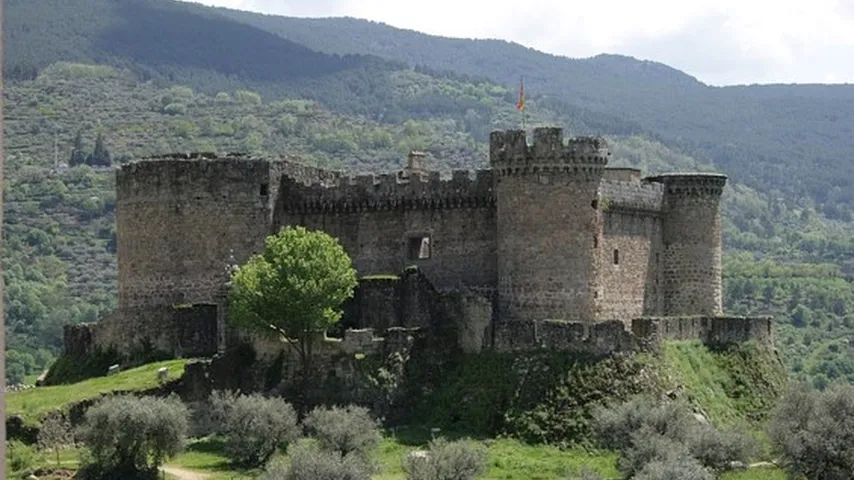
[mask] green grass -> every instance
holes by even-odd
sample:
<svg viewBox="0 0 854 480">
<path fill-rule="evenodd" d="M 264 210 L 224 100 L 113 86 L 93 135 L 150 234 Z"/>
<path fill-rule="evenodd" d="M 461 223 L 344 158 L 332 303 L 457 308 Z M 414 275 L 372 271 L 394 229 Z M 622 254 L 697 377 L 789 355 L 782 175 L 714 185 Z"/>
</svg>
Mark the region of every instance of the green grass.
<svg viewBox="0 0 854 480">
<path fill-rule="evenodd" d="M 685 387 L 685 392 L 689 399 L 704 409 L 714 423 L 724 425 L 736 423 L 742 420 L 761 420 L 773 407 L 780 395 L 784 393 L 787 382 L 786 369 L 772 350 L 750 343 L 714 350 L 696 341 L 674 341 L 665 343 L 663 350 L 666 367 L 679 383 Z"/>
<path fill-rule="evenodd" d="M 7 415 L 20 415 L 28 422 L 38 422 L 43 415 L 73 403 L 97 397 L 102 394 L 114 391 L 122 391 L 141 390 L 156 387 L 158 383 L 156 371 L 160 368 L 168 366 L 171 379 L 180 377 L 183 373 L 183 368 L 189 359 L 180 359 L 153 363 L 118 373 L 117 375 L 94 378 L 73 384 L 65 385 L 38 387 L 20 392 L 6 393 L 5 398 Z"/>
<path fill-rule="evenodd" d="M 725 473 L 721 476 L 721 480 L 787 480 L 788 478 L 783 470 L 775 467 L 760 467 L 742 471 Z"/>
<path fill-rule="evenodd" d="M 487 473 L 483 478 L 509 480 L 549 480 L 577 474 L 585 467 L 611 478 L 618 477 L 615 467 L 616 455 L 611 453 L 591 454 L 579 449 L 563 451 L 554 447 L 527 445 L 512 439 L 498 439 L 483 441 L 488 456 Z M 207 475 L 212 480 L 255 478 L 260 471 L 240 471 L 232 468 L 223 452 L 223 444 L 216 439 L 206 438 L 190 443 L 184 453 L 169 461 L 168 465 L 180 467 Z M 425 447 L 426 443 L 412 442 L 408 436 L 402 437 L 386 436 L 376 451 L 375 455 L 381 470 L 374 476 L 374 480 L 406 480 L 401 463 L 408 452 Z"/>
<path fill-rule="evenodd" d="M 498 480 L 548 480 L 568 478 L 576 478 L 585 469 L 598 473 L 604 478 L 614 480 L 620 478 L 616 468 L 617 454 L 612 452 L 600 452 L 592 453 L 579 449 L 562 450 L 555 447 L 525 444 L 515 440 L 503 438 L 483 441 L 488 456 L 486 473 L 481 479 Z M 184 453 L 169 461 L 168 465 L 180 467 L 207 475 L 210 480 L 245 479 L 256 477 L 260 472 L 233 470 L 223 452 L 223 444 L 218 440 L 207 438 L 191 442 Z M 385 436 L 374 455 L 380 466 L 380 471 L 374 476 L 373 480 L 406 480 L 401 463 L 408 452 L 426 447 L 426 439 L 422 438 L 416 442 L 407 434 L 399 436 Z M 772 467 L 725 473 L 720 480 L 786 480 L 782 470 Z"/>
</svg>

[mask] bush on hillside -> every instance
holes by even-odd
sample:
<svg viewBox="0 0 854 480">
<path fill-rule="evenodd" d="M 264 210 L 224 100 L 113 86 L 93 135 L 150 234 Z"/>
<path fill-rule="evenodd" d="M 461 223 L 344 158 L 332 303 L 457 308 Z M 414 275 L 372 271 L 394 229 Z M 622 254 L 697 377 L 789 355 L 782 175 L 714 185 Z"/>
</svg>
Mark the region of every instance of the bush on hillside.
<svg viewBox="0 0 854 480">
<path fill-rule="evenodd" d="M 373 472 L 372 466 L 360 455 L 355 452 L 344 456 L 339 452 L 321 449 L 319 445 L 309 440 L 304 440 L 289 447 L 288 452 L 290 459 L 290 463 L 277 459 L 270 463 L 261 477 L 262 480 L 369 480 Z"/>
<path fill-rule="evenodd" d="M 219 428 L 219 432 L 225 439 L 226 453 L 234 463 L 246 467 L 256 467 L 264 464 L 281 447 L 297 439 L 300 433 L 296 410 L 282 398 L 269 398 L 256 394 L 239 396 L 230 392 L 214 392 L 211 396 L 212 415 Z"/>
<path fill-rule="evenodd" d="M 99 478 L 146 478 L 152 475 L 156 476 L 158 467 L 167 459 L 177 454 L 183 449 L 187 434 L 189 413 L 187 408 L 175 395 L 167 398 L 122 396 L 116 396 L 101 400 L 86 411 L 79 435 L 88 450 L 89 458 L 80 474 L 80 478 L 92 479 Z"/>
<path fill-rule="evenodd" d="M 791 475 L 820 480 L 838 480 L 854 478 L 854 386 L 840 382 L 832 385 L 822 393 L 803 383 L 794 385 L 772 414 L 769 430 L 769 438 L 781 457 L 781 464 Z"/>
<path fill-rule="evenodd" d="M 468 441 L 458 441 L 450 442 L 444 439 L 438 439 L 431 442 L 424 455 L 409 455 L 405 457 L 403 466 L 408 480 L 473 480 L 484 473 L 486 465 L 486 453 L 472 442 Z"/>
<path fill-rule="evenodd" d="M 603 406 L 594 413 L 594 430 L 601 445 L 605 448 L 617 450 L 621 453 L 619 463 L 620 471 L 628 478 L 637 475 L 654 462 L 662 462 L 666 466 L 676 454 L 682 458 L 690 458 L 706 469 L 721 471 L 728 469 L 732 461 L 745 462 L 754 451 L 754 444 L 747 434 L 733 430 L 722 431 L 694 417 L 690 408 L 682 402 L 658 402 L 648 397 L 637 397 L 627 402 L 608 408 Z"/>
<path fill-rule="evenodd" d="M 345 407 L 318 407 L 311 411 L 305 419 L 304 424 L 310 435 L 317 439 L 323 449 L 337 452 L 344 456 L 354 453 L 367 457 L 374 448 L 379 444 L 381 437 L 377 421 L 373 419 L 366 408 L 359 406 L 352 405 Z"/>
<path fill-rule="evenodd" d="M 714 480 L 715 476 L 709 469 L 704 467 L 693 457 L 684 455 L 682 452 L 671 452 L 658 457 L 646 464 L 632 479 L 637 480 Z"/>
</svg>

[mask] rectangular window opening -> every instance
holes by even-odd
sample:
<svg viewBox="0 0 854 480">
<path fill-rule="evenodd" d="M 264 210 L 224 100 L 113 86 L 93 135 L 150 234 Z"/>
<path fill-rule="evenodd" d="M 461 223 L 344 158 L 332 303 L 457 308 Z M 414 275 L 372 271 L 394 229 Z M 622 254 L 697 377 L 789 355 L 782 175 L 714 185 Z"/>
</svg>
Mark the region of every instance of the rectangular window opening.
<svg viewBox="0 0 854 480">
<path fill-rule="evenodd" d="M 269 193 L 269 184 L 265 183 L 262 183 L 260 186 L 260 195 L 263 196 L 267 196 Z"/>
<path fill-rule="evenodd" d="M 613 253 L 613 264 L 615 265 L 619 265 L 619 250 L 615 249 Z"/>
<path fill-rule="evenodd" d="M 429 236 L 425 235 L 421 236 L 409 237 L 408 256 L 410 260 L 422 260 L 431 258 L 431 240 Z"/>
<path fill-rule="evenodd" d="M 594 235 L 593 240 L 593 248 L 598 248 L 598 235 Z"/>
</svg>

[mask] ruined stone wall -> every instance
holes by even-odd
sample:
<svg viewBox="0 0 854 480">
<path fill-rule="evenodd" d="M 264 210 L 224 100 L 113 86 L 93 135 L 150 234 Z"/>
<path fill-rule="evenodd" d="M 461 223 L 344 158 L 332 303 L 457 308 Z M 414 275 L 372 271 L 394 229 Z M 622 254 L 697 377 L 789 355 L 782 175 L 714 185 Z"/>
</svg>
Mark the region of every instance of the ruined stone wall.
<svg viewBox="0 0 854 480">
<path fill-rule="evenodd" d="M 148 351 L 163 353 L 175 357 L 192 357 L 209 356 L 217 353 L 217 306 L 212 304 L 200 305 L 133 307 L 114 311 L 103 317 L 98 323 L 66 326 L 64 332 L 65 355 L 88 355 L 99 349 L 103 351 L 114 349 L 120 354 L 131 356 Z"/>
<path fill-rule="evenodd" d="M 561 128 L 539 128 L 534 131 L 533 145 L 528 146 L 525 131 L 492 132 L 490 143 L 490 161 L 494 172 L 497 207 L 498 296 L 499 321 L 558 319 L 593 322 L 597 315 L 597 301 L 594 293 L 598 286 L 598 255 L 594 254 L 593 241 L 601 235 L 600 213 L 596 204 L 602 171 L 610 154 L 603 138 L 580 138 L 564 143 Z"/>
<path fill-rule="evenodd" d="M 237 262 L 242 262 L 262 248 L 264 238 L 270 233 L 269 162 L 238 157 L 214 159 L 198 158 L 165 158 L 142 161 L 123 166 L 116 174 L 117 206 L 118 298 L 120 308 L 148 305 L 212 302 L 219 294 L 224 280 L 226 262 L 232 249 Z"/>
<path fill-rule="evenodd" d="M 301 225 L 307 228 L 322 230 L 337 238 L 353 260 L 354 266 L 360 275 L 387 275 L 402 271 L 406 266 L 417 266 L 438 289 L 465 287 L 494 288 L 497 281 L 496 264 L 496 225 L 491 172 L 481 171 L 472 174 L 459 170 L 448 180 L 441 180 L 437 171 L 425 176 L 416 175 L 405 177 L 395 174 L 343 177 L 336 183 L 307 185 L 283 176 L 274 222 L 277 229 L 287 225 Z M 420 258 L 411 247 L 422 238 L 429 238 L 428 258 Z"/>
<path fill-rule="evenodd" d="M 774 346 L 774 323 L 772 317 L 764 316 L 751 317 L 733 316 L 690 316 L 686 317 L 658 317 L 640 318 L 632 320 L 632 333 L 638 338 L 651 345 L 655 345 L 665 340 L 700 340 L 709 345 L 718 345 L 730 343 L 741 343 L 753 341 L 769 346 Z"/>
<path fill-rule="evenodd" d="M 664 297 L 663 314 L 670 316 L 693 315 L 720 315 L 722 311 L 722 244 L 720 210 L 720 199 L 726 180 L 725 175 L 697 173 L 693 174 L 669 174 L 647 179 L 662 184 L 665 190 L 664 201 L 663 250 L 662 254 Z"/>
<path fill-rule="evenodd" d="M 609 355 L 634 351 L 639 344 L 637 338 L 625 328 L 624 322 L 617 320 L 590 324 L 582 322 L 555 320 L 531 321 L 521 321 L 501 322 L 497 323 L 493 347 L 499 351 L 521 351 L 539 348 L 596 355 Z"/>
</svg>

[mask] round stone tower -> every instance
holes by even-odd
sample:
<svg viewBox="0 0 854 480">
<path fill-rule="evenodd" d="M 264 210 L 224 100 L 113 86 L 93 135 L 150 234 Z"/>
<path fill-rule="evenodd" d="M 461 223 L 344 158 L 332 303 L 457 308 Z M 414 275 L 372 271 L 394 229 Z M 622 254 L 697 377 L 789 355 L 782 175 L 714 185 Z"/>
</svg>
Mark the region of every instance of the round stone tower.
<svg viewBox="0 0 854 480">
<path fill-rule="evenodd" d="M 262 248 L 265 236 L 269 234 L 269 186 L 270 167 L 267 161 L 233 158 L 204 158 L 192 156 L 174 156 L 143 160 L 123 166 L 116 174 L 117 212 L 118 300 L 119 308 L 190 303 L 219 303 L 225 280 L 225 266 L 232 251 L 237 262 L 242 262 Z"/>
<path fill-rule="evenodd" d="M 663 315 L 718 315 L 722 313 L 722 240 L 720 210 L 720 200 L 727 178 L 724 174 L 702 173 L 685 173 L 681 174 L 669 174 L 652 177 L 647 180 L 663 183 L 664 189 L 664 206 L 662 272 L 663 290 Z"/>
<path fill-rule="evenodd" d="M 598 264 L 594 249 L 601 235 L 601 221 L 597 203 L 599 183 L 610 153 L 605 140 L 599 137 L 573 138 L 565 145 L 561 128 L 536 128 L 532 147 L 528 145 L 525 130 L 493 131 L 490 140 L 490 161 L 494 177 L 497 209 L 498 303 L 499 321 L 509 321 L 553 319 L 593 322 L 597 316 L 596 295 Z"/>
</svg>

